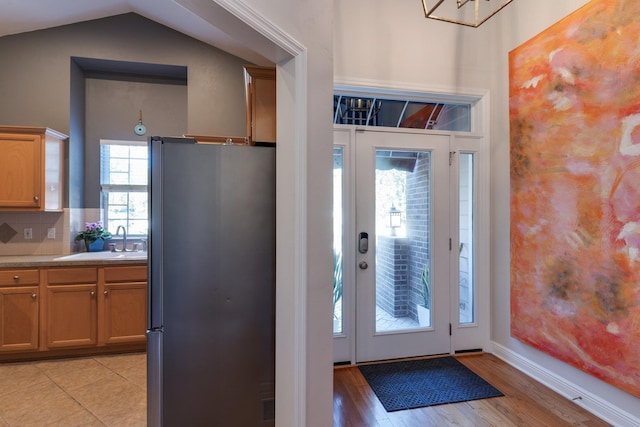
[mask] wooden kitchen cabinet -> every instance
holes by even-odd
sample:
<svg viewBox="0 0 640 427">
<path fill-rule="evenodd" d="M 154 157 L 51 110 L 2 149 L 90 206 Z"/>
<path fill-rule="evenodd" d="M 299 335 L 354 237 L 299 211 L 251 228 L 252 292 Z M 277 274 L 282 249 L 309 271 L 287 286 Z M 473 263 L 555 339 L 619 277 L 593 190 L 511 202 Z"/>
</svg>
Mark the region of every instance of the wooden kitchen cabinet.
<svg viewBox="0 0 640 427">
<path fill-rule="evenodd" d="M 61 211 L 63 207 L 63 171 L 64 143 L 68 136 L 48 128 L 40 127 L 18 127 L 0 126 L 0 210 L 25 211 Z"/>
<path fill-rule="evenodd" d="M 39 345 L 39 271 L 35 269 L 15 269 L 11 270 L 0 270 L 0 352 L 12 352 L 37 350 Z"/>
<path fill-rule="evenodd" d="M 269 67 L 245 66 L 244 68 L 247 114 L 247 134 L 250 146 L 258 143 L 276 143 L 276 79 L 275 68 Z"/>
<path fill-rule="evenodd" d="M 97 291 L 97 267 L 78 267 L 74 268 L 65 268 L 47 269 L 47 299 L 46 310 L 47 314 L 46 343 L 48 349 L 71 347 L 93 346 L 97 345 L 98 304 Z"/>
<path fill-rule="evenodd" d="M 104 289 L 102 293 L 104 304 L 104 312 L 102 319 L 103 340 L 105 344 L 133 343 L 138 342 L 142 343 L 146 342 L 147 313 L 147 266 L 115 266 L 104 268 Z"/>
<path fill-rule="evenodd" d="M 227 144 L 229 139 L 231 139 L 231 143 L 235 145 L 246 145 L 248 142 L 248 137 L 230 136 L 207 135 L 195 134 L 184 134 L 183 136 L 187 138 L 191 138 L 195 139 L 196 143 L 203 144 Z"/>
<path fill-rule="evenodd" d="M 93 265 L 61 266 L 45 266 L 38 268 L 0 268 L 0 361 L 39 359 L 45 358 L 133 351 L 144 351 L 146 346 L 147 310 L 147 264 L 142 264 Z"/>
</svg>

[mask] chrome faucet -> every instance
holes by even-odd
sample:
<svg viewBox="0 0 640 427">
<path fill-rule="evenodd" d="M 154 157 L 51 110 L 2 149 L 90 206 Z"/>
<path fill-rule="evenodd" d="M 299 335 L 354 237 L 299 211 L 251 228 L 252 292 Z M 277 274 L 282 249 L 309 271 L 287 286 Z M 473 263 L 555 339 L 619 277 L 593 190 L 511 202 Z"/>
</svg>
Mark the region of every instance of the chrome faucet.
<svg viewBox="0 0 640 427">
<path fill-rule="evenodd" d="M 116 236 L 119 235 L 121 228 L 123 232 L 123 237 L 122 241 L 123 245 L 122 250 L 124 252 L 128 251 L 127 246 L 127 232 L 125 227 L 121 225 L 120 224 L 117 228 L 116 232 Z"/>
</svg>

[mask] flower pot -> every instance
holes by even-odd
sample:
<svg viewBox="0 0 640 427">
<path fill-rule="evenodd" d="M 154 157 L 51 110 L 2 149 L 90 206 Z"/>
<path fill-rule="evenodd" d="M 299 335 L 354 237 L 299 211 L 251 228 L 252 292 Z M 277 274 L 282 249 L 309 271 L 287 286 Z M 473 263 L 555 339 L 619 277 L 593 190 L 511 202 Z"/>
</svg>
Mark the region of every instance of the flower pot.
<svg viewBox="0 0 640 427">
<path fill-rule="evenodd" d="M 431 326 L 431 322 L 430 309 L 426 308 L 420 304 L 416 304 L 416 308 L 418 315 L 419 326 L 422 327 L 429 327 Z"/>
<path fill-rule="evenodd" d="M 100 239 L 98 239 L 93 242 L 89 242 L 85 241 L 85 244 L 87 252 L 99 252 L 103 250 L 104 248 L 104 240 Z"/>
</svg>

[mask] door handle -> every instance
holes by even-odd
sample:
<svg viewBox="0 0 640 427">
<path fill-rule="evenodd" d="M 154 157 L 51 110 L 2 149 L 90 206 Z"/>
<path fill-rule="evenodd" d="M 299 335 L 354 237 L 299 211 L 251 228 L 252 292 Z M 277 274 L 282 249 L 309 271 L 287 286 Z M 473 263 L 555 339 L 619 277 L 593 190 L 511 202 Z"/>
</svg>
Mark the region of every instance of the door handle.
<svg viewBox="0 0 640 427">
<path fill-rule="evenodd" d="M 362 254 L 364 254 L 368 252 L 368 233 L 364 232 L 360 232 L 362 233 L 359 233 L 358 242 L 358 251 Z"/>
</svg>

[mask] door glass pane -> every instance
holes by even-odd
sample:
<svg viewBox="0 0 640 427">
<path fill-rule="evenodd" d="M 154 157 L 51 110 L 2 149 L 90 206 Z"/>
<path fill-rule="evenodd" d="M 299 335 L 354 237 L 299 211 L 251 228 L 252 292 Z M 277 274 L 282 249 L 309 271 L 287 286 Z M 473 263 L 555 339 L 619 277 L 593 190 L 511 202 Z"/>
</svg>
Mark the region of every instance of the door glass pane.
<svg viewBox="0 0 640 427">
<path fill-rule="evenodd" d="M 343 147 L 334 147 L 334 154 L 333 183 L 333 234 L 334 267 L 333 282 L 333 311 L 334 315 L 333 330 L 334 334 L 342 333 L 343 329 L 343 300 L 342 296 L 343 292 L 343 265 L 342 261 L 343 247 L 343 181 L 344 170 L 343 165 Z"/>
<path fill-rule="evenodd" d="M 376 205 L 376 332 L 380 332 L 431 326 L 430 310 L 432 299 L 430 283 L 431 237 L 431 184 L 432 180 L 431 151 L 403 151 L 378 149 L 376 153 L 375 197 Z"/>
<path fill-rule="evenodd" d="M 459 324 L 474 323 L 474 258 L 473 260 L 474 235 L 474 154 L 470 153 L 460 153 L 459 184 L 459 246 L 458 250 L 459 258 Z"/>
</svg>

